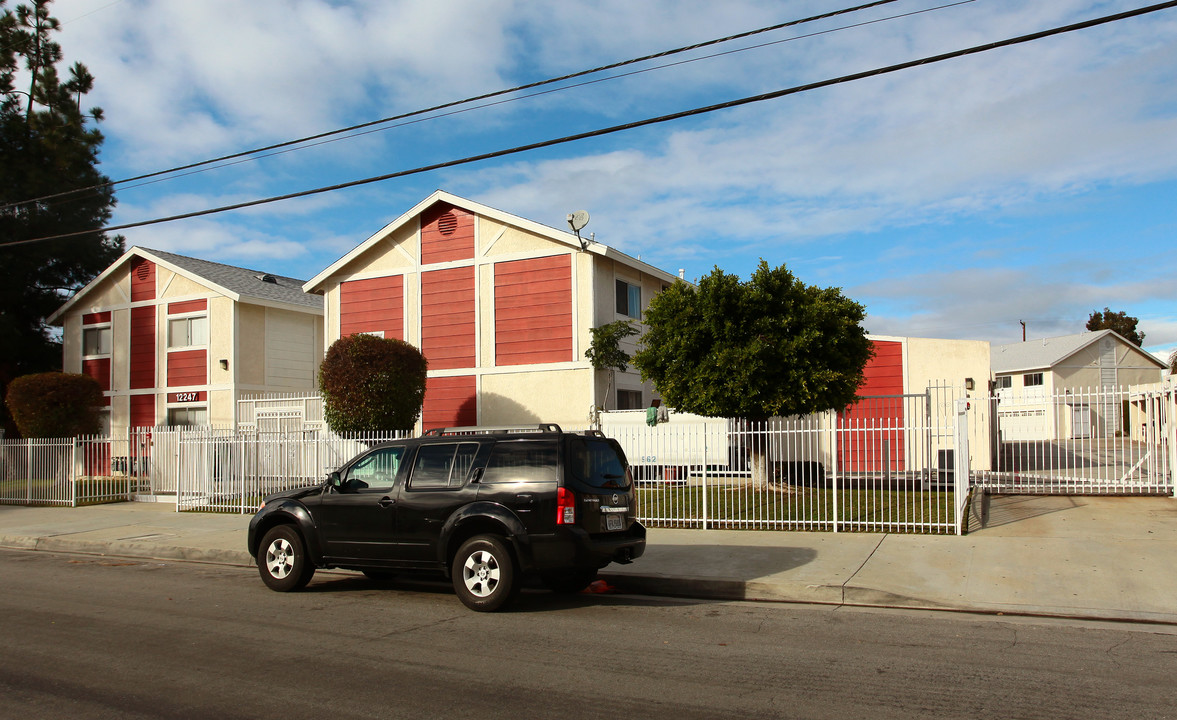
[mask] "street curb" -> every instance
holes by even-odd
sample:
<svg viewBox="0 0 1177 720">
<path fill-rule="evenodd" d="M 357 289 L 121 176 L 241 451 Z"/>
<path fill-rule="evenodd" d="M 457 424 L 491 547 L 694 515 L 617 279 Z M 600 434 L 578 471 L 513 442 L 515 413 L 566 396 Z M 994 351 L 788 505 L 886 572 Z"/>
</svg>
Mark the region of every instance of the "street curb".
<svg viewBox="0 0 1177 720">
<path fill-rule="evenodd" d="M 690 599 L 809 604 L 856 607 L 884 608 L 1115 622 L 1143 623 L 1172 626 L 1177 625 L 1177 616 L 1161 613 L 1103 611 L 1091 608 L 1067 609 L 1026 605 L 959 604 L 951 605 L 866 587 L 831 585 L 786 585 L 726 578 L 707 578 L 602 572 L 599 577 L 616 590 L 624 593 Z M 33 537 L 5 535 L 0 537 L 0 548 L 19 550 L 109 556 L 149 560 L 170 560 L 211 563 L 251 568 L 255 561 L 245 550 L 205 549 L 123 541 L 91 541 L 58 536 Z"/>
<path fill-rule="evenodd" d="M 188 547 L 168 546 L 130 542 L 90 541 L 49 536 L 42 537 L 0 536 L 0 547 L 20 550 L 83 554 L 161 560 L 177 560 L 223 564 L 249 567 L 254 564 L 253 558 L 244 550 L 209 549 L 205 550 Z"/>
<path fill-rule="evenodd" d="M 713 600 L 811 604 L 854 607 L 964 613 L 994 616 L 1031 617 L 1093 621 L 1139 623 L 1173 626 L 1177 625 L 1177 617 L 1166 614 L 1085 609 L 1081 612 L 1039 606 L 951 605 L 864 587 L 825 585 L 806 587 L 804 594 L 767 583 L 725 579 L 691 578 L 627 574 L 602 573 L 599 577 L 620 592 L 655 596 Z"/>
</svg>

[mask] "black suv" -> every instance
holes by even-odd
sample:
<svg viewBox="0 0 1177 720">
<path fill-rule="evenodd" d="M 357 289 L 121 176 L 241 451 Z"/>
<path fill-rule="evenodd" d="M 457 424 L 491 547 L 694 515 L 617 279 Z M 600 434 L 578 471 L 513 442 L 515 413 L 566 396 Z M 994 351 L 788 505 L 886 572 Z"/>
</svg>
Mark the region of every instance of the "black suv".
<svg viewBox="0 0 1177 720">
<path fill-rule="evenodd" d="M 266 585 L 279 592 L 304 588 L 317 567 L 355 569 L 377 579 L 403 570 L 438 570 L 451 578 L 457 595 L 471 610 L 497 611 L 516 596 L 524 573 L 535 573 L 555 592 L 577 592 L 590 585 L 598 570 L 611 562 L 628 563 L 644 553 L 646 530 L 636 519 L 635 495 L 625 456 L 619 444 L 595 431 L 572 433 L 550 424 L 523 428 L 452 428 L 430 431 L 421 437 L 380 444 L 357 456 L 319 485 L 269 495 L 249 525 L 248 548 Z"/>
</svg>

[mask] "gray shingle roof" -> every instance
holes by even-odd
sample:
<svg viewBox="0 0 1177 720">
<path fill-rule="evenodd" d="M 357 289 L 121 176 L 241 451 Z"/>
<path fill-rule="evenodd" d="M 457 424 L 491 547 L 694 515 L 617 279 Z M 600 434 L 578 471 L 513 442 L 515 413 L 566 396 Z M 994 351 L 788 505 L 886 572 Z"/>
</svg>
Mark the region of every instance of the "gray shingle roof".
<svg viewBox="0 0 1177 720">
<path fill-rule="evenodd" d="M 991 347 L 991 369 L 995 374 L 1048 368 L 1108 334 L 1116 334 L 1107 329 L 1063 336 L 1030 340 L 1023 342 Z"/>
<path fill-rule="evenodd" d="M 318 310 L 323 308 L 323 296 L 303 292 L 302 287 L 305 281 L 264 272 L 237 267 L 146 248 L 139 248 L 144 251 L 242 297 L 301 306 Z M 263 281 L 263 277 L 272 278 L 273 282 Z"/>
</svg>

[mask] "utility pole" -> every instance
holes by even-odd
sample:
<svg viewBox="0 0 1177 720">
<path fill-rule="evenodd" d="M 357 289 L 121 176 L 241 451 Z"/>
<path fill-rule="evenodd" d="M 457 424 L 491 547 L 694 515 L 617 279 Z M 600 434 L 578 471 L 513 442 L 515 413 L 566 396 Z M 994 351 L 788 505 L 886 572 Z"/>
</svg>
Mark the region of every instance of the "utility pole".
<svg viewBox="0 0 1177 720">
<path fill-rule="evenodd" d="M 1018 320 L 1022 327 L 1022 341 L 1025 342 L 1026 340 L 1026 321 Z"/>
</svg>

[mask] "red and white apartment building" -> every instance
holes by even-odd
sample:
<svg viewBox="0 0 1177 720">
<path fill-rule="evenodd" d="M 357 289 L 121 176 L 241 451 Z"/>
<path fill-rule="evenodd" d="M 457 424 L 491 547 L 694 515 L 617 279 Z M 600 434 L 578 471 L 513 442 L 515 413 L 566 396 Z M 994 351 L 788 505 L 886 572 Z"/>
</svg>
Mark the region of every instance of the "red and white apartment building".
<svg viewBox="0 0 1177 720">
<path fill-rule="evenodd" d="M 636 409 L 647 407 L 656 394 L 633 367 L 625 373 L 594 370 L 585 356 L 591 329 L 620 319 L 639 323 L 651 298 L 679 278 L 608 246 L 438 190 L 308 281 L 302 281 L 145 248 L 132 248 L 60 308 L 49 321 L 63 326 L 64 370 L 93 375 L 103 386 L 111 429 L 165 425 L 238 425 L 238 401 L 245 396 L 277 392 L 315 395 L 317 370 L 326 348 L 340 337 L 362 332 L 405 340 L 422 349 L 430 365 L 420 428 L 553 422 L 575 427 L 588 425 L 593 408 Z M 961 385 L 967 376 L 984 389 L 989 376 L 987 343 L 872 336 L 877 355 L 867 367 L 862 396 L 920 393 L 939 380 Z M 903 409 L 869 410 L 863 405 L 857 411 L 894 423 Z M 636 340 L 623 348 L 635 352 Z"/>
<path fill-rule="evenodd" d="M 63 327 L 63 369 L 67 372 L 84 373 L 96 378 L 104 390 L 106 431 L 163 425 L 234 425 L 237 400 L 245 393 L 312 392 L 323 351 L 323 298 L 302 292 L 303 281 L 134 246 L 47 319 Z"/>
<path fill-rule="evenodd" d="M 548 422 L 585 426 L 593 407 L 640 408 L 650 404 L 653 390 L 633 369 L 611 380 L 607 372 L 596 372 L 584 356 L 591 340 L 590 329 L 622 318 L 639 322 L 649 299 L 679 278 L 616 249 L 438 190 L 303 285 L 304 291 L 324 296 L 326 324 L 324 346 L 347 334 L 368 333 L 407 341 L 420 348 L 430 364 L 421 423 L 423 428 Z"/>
</svg>

